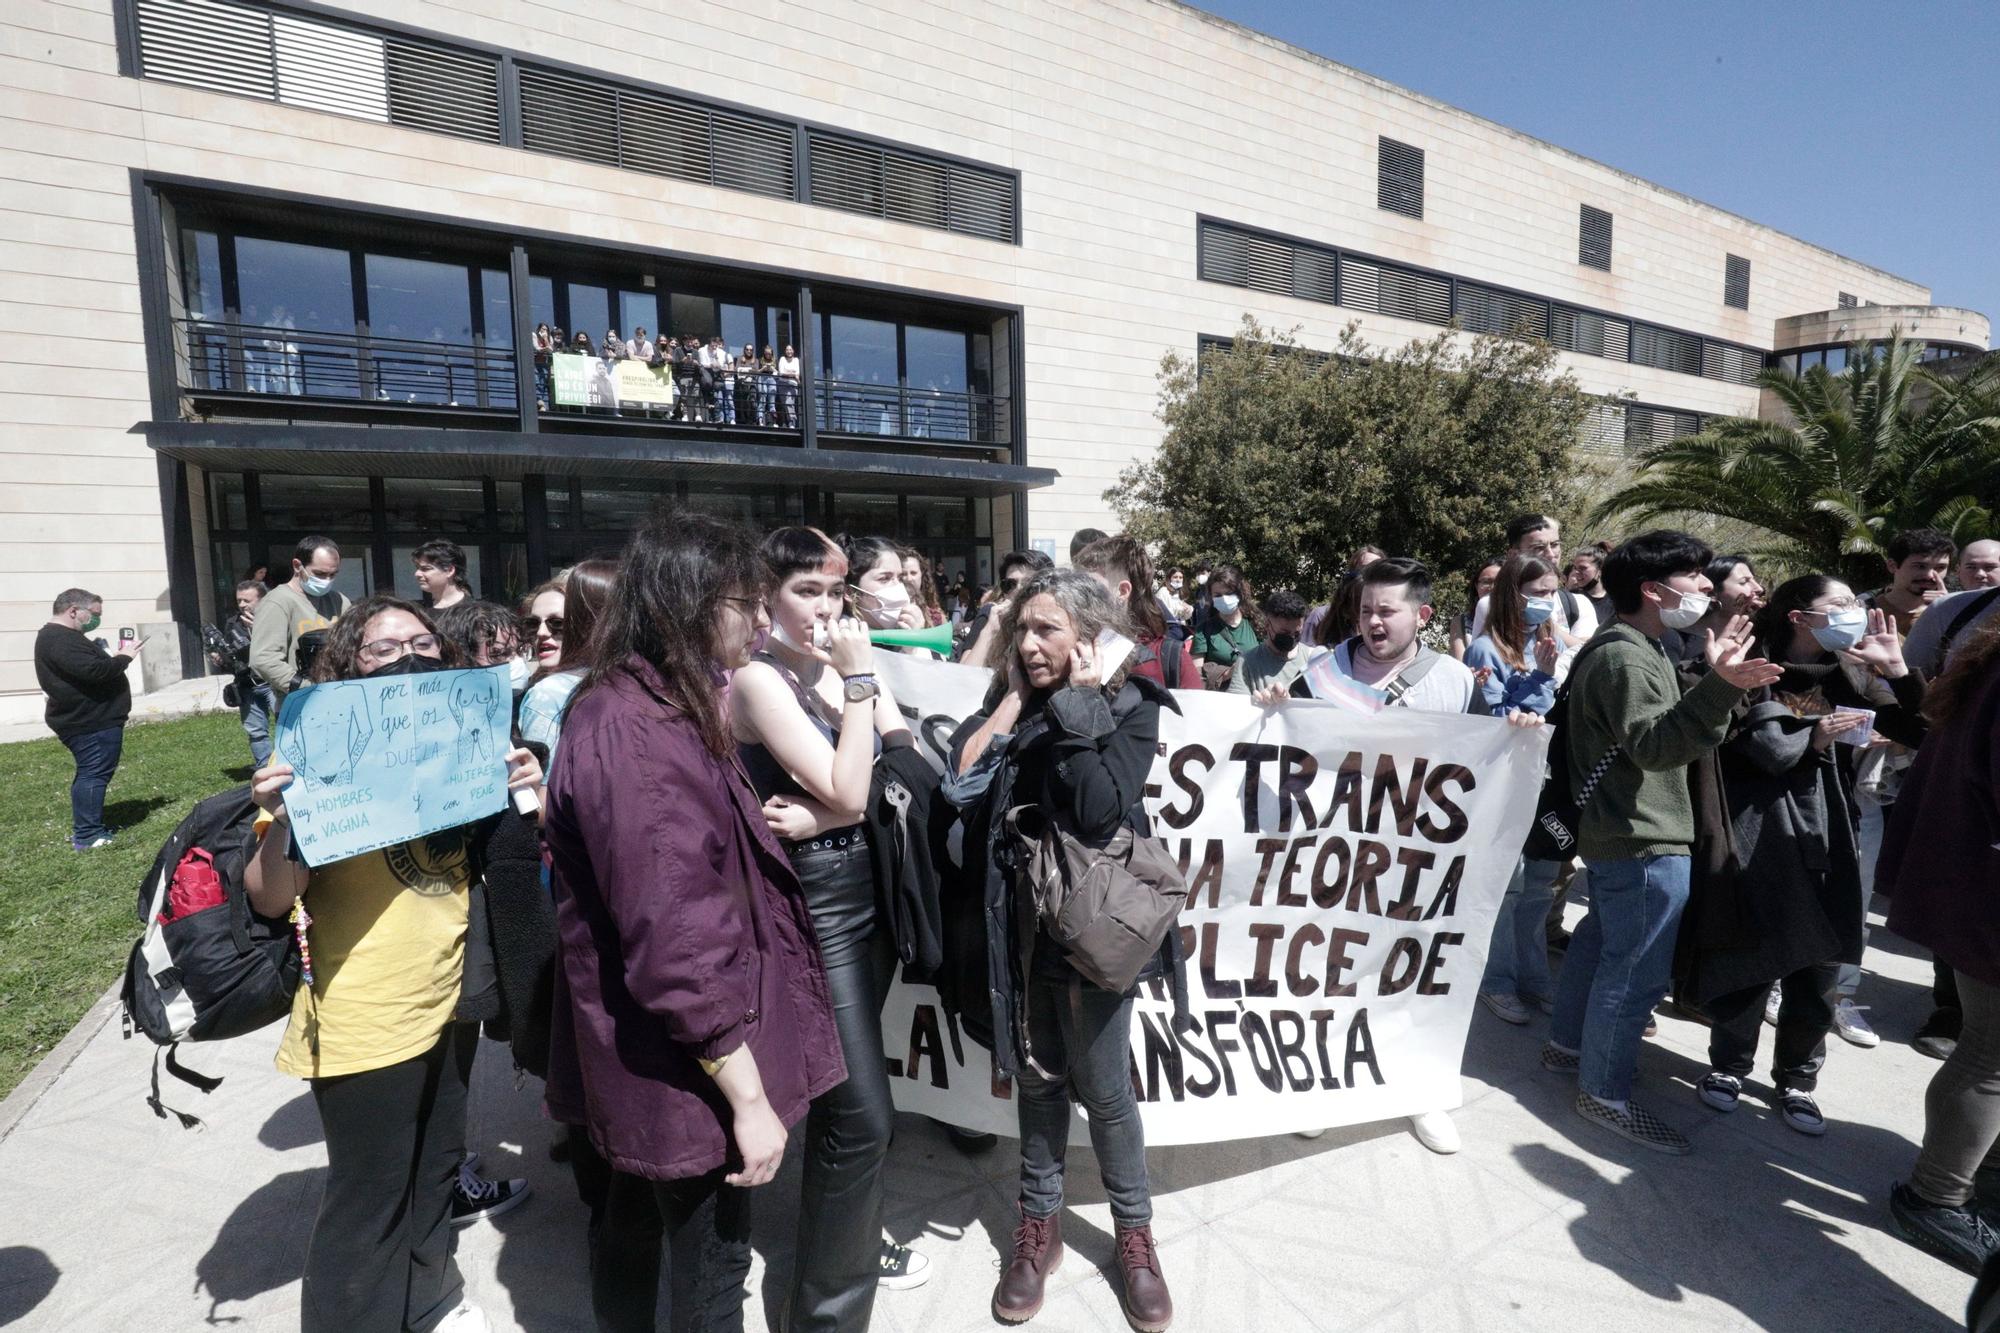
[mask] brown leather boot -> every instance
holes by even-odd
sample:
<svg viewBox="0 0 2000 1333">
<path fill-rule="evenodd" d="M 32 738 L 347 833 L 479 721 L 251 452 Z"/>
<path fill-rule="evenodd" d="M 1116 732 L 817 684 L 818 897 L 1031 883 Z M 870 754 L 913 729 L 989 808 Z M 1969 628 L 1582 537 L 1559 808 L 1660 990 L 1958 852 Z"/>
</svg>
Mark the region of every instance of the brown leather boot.
<svg viewBox="0 0 2000 1333">
<path fill-rule="evenodd" d="M 1064 1256 L 1059 1213 L 1039 1219 L 1023 1209 L 1021 1222 L 1014 1234 L 1014 1252 L 996 1288 L 993 1300 L 993 1313 L 1001 1322 L 1019 1324 L 1032 1319 L 1043 1307 L 1046 1279 L 1058 1269 Z"/>
<path fill-rule="evenodd" d="M 1173 1320 L 1172 1300 L 1160 1267 L 1151 1226 L 1116 1229 L 1117 1256 L 1122 1280 L 1122 1304 L 1128 1323 L 1139 1333 L 1163 1333 Z"/>
</svg>

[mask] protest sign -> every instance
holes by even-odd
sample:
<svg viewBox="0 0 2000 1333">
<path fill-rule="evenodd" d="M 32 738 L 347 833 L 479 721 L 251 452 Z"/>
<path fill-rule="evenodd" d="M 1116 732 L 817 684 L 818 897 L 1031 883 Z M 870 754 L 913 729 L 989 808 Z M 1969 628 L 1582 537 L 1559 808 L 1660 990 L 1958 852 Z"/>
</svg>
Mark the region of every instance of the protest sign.
<svg viewBox="0 0 2000 1333">
<path fill-rule="evenodd" d="M 616 389 L 606 363 L 597 357 L 573 353 L 560 352 L 550 356 L 553 400 L 558 406 L 613 408 L 617 406 Z"/>
<path fill-rule="evenodd" d="M 1185 866 L 1191 899 L 1181 919 L 1195 1029 L 1176 1034 L 1166 985 L 1142 984 L 1135 1007 L 1131 1055 L 1149 1145 L 1204 1142 L 1374 1121 L 1460 1105 L 1459 1066 L 1494 920 L 1536 804 L 1549 740 L 1546 730 L 1510 728 L 1496 719 L 1389 708 L 1363 716 L 1332 703 L 1295 699 L 1270 709 L 1227 693 L 1175 692 L 1184 714 L 1162 713 L 1160 747 L 1146 801 L 1156 829 Z M 1010 1087 L 993 1079 L 989 1053 L 963 1034 L 928 987 L 898 982 L 883 1013 L 892 1088 L 898 1108 L 974 1129 L 1017 1133 Z M 878 652 L 877 664 L 925 752 L 942 769 L 950 733 L 985 697 L 986 671 Z M 947 874 L 947 893 L 981 891 Z"/>
<path fill-rule="evenodd" d="M 295 843 L 307 865 L 315 867 L 462 824 L 500 810 L 505 800 L 511 725 L 511 690 L 506 666 L 322 682 L 288 693 L 280 712 L 275 749 L 295 773 L 284 794 Z"/>
<path fill-rule="evenodd" d="M 674 382 L 667 366 L 653 367 L 646 362 L 634 359 L 627 359 L 613 363 L 612 386 L 617 404 L 638 404 L 669 407 L 675 399 Z"/>
</svg>

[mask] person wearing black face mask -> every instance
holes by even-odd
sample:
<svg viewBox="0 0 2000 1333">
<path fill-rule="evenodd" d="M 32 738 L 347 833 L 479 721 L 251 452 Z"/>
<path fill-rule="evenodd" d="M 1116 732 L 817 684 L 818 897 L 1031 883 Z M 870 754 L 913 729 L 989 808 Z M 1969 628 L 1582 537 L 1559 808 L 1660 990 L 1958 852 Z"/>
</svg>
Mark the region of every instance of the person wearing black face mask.
<svg viewBox="0 0 2000 1333">
<path fill-rule="evenodd" d="M 1304 620 L 1308 609 L 1303 598 L 1293 590 L 1283 589 L 1268 595 L 1262 603 L 1265 635 L 1262 641 L 1245 655 L 1226 686 L 1227 693 L 1253 694 L 1274 684 L 1287 691 L 1302 674 L 1310 651 L 1302 642 Z"/>
<path fill-rule="evenodd" d="M 516 1061 L 531 1072 L 546 1072 L 547 1014 L 511 1001 L 513 972 L 496 950 L 500 917 L 487 911 L 499 899 L 547 902 L 539 886 L 539 852 L 531 825 L 509 811 L 310 869 L 293 858 L 283 794 L 295 771 L 279 760 L 256 771 L 251 788 L 259 846 L 244 871 L 244 888 L 257 914 L 281 918 L 292 912 L 311 954 L 312 982 L 300 986 L 276 1062 L 280 1071 L 307 1080 L 321 1118 L 328 1155 L 327 1177 L 304 1265 L 302 1324 L 305 1329 L 432 1328 L 453 1319 L 481 1325 L 451 1258 L 452 1193 L 464 1158 L 466 1093 L 480 1020 L 510 1024 Z M 361 602 L 333 626 L 312 668 L 313 683 L 437 671 L 454 665 L 455 654 L 420 606 L 379 595 Z M 539 785 L 541 769 L 529 750 L 510 750 L 510 788 Z"/>
</svg>

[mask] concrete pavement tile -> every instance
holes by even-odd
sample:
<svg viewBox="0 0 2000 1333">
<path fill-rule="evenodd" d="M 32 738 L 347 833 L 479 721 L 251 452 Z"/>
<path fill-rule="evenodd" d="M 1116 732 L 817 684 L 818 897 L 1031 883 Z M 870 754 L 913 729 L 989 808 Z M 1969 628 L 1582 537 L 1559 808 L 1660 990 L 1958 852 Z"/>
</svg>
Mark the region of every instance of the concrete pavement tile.
<svg viewBox="0 0 2000 1333">
<path fill-rule="evenodd" d="M 1203 1229 L 1159 1246 L 1159 1262 L 1175 1303 L 1174 1329 L 1206 1333 L 1210 1330 L 1254 1330 L 1258 1333 L 1303 1333 L 1315 1327 L 1307 1311 L 1272 1283 L 1248 1279 L 1248 1256 L 1212 1229 Z M 1128 1329 L 1120 1300 L 1119 1278 L 1114 1268 L 1100 1279 L 1071 1289 L 1107 1329 Z"/>
</svg>

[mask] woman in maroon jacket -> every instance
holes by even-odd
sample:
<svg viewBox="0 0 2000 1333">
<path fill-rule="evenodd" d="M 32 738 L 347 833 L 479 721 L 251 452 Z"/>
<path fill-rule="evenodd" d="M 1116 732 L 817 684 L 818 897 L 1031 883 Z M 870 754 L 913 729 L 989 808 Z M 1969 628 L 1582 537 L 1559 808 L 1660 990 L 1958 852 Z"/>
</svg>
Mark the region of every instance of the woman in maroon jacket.
<svg viewBox="0 0 2000 1333">
<path fill-rule="evenodd" d="M 1988 1221 L 2000 1204 L 2000 959 L 2000 914 L 1993 909 L 2000 882 L 2000 674 L 2000 623 L 1989 622 L 1952 657 L 1948 670 L 1926 693 L 1924 711 L 1933 726 L 1904 781 L 1886 830 L 1876 873 L 1876 890 L 1890 898 L 1888 925 L 1898 935 L 1928 948 L 1955 972 L 1964 1016 L 1957 1047 L 1931 1081 L 1925 1097 L 1926 1123 L 1923 1145 L 1908 1182 L 1892 1187 L 1891 1214 L 1903 1237 L 1973 1274 L 2000 1249 L 2000 1238 Z"/>
<path fill-rule="evenodd" d="M 561 942 L 546 1101 L 554 1118 L 581 1127 L 615 1172 L 592 1249 L 592 1297 L 600 1329 L 738 1326 L 750 1260 L 748 1188 L 769 1182 L 782 1160 L 788 1131 L 814 1098 L 846 1079 L 821 961 L 797 878 L 768 828 L 736 757 L 721 689 L 723 671 L 744 665 L 766 618 L 756 537 L 739 526 L 691 513 L 651 520 L 628 547 L 599 629 L 599 659 L 567 711 L 561 763 L 548 790 L 546 821 Z M 664 1241 L 672 1310 L 654 1308 Z"/>
</svg>

